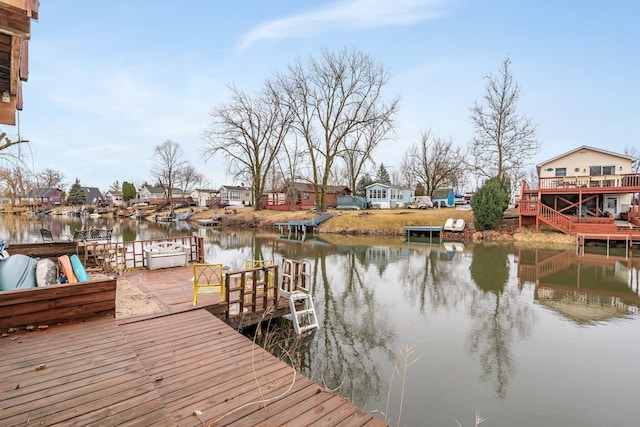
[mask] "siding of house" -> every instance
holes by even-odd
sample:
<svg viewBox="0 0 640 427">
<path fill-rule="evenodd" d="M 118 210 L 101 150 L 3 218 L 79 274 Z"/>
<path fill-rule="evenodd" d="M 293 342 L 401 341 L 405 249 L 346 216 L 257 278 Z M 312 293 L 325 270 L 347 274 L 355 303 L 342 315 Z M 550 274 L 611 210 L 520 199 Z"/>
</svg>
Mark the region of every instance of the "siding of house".
<svg viewBox="0 0 640 427">
<path fill-rule="evenodd" d="M 605 152 L 593 149 L 589 147 L 580 147 L 580 148 L 545 162 L 538 165 L 540 179 L 551 178 L 562 178 L 582 180 L 591 180 L 612 181 L 620 179 L 622 174 L 626 174 L 631 173 L 632 160 L 628 158 L 614 153 Z M 618 194 L 604 195 L 605 200 L 609 197 L 618 199 L 616 210 L 611 212 L 616 218 L 621 212 L 625 212 L 630 208 L 632 196 L 629 192 L 625 194 Z M 599 174 L 592 167 L 604 167 Z M 565 170 L 566 174 L 562 175 Z"/>
<path fill-rule="evenodd" d="M 377 183 L 375 183 L 366 187 L 366 196 L 367 200 L 372 207 L 377 207 L 382 209 L 386 209 L 400 207 L 404 207 L 413 200 L 414 194 L 414 190 L 406 188 Z"/>
</svg>

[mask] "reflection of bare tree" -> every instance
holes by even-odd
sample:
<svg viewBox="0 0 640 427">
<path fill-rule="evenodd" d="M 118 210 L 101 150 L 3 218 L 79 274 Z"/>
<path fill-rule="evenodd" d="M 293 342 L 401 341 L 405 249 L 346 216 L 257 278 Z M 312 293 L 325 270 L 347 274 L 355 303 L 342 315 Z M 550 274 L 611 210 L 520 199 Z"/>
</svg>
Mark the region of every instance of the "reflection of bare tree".
<svg viewBox="0 0 640 427">
<path fill-rule="evenodd" d="M 471 317 L 477 320 L 469 334 L 469 346 L 471 353 L 478 353 L 482 371 L 482 378 L 486 381 L 493 381 L 498 399 L 504 399 L 506 392 L 510 377 L 514 371 L 514 360 L 511 348 L 515 338 L 524 338 L 529 334 L 533 323 L 533 313 L 528 305 L 520 298 L 515 276 L 509 287 L 509 263 L 508 250 L 503 247 L 483 247 L 479 245 L 475 249 L 470 271 L 472 277 L 479 289 L 473 295 L 470 310 Z"/>
<path fill-rule="evenodd" d="M 368 285 L 365 268 L 357 265 L 356 252 L 355 248 L 339 259 L 345 263 L 339 268 L 343 271 L 345 285 L 343 289 L 332 286 L 331 275 L 337 273 L 340 269 L 328 267 L 327 257 L 322 255 L 315 259 L 315 267 L 317 284 L 314 297 L 317 307 L 323 305 L 324 318 L 315 343 L 314 354 L 323 356 L 315 359 L 315 366 L 310 375 L 315 381 L 329 388 L 339 388 L 339 393 L 352 400 L 357 394 L 359 402 L 353 402 L 364 407 L 373 397 L 381 394 L 381 370 L 375 358 L 375 352 L 379 351 L 392 356 L 389 348 L 393 346 L 394 337 L 388 313 L 383 304 L 376 300 L 374 289 Z M 330 264 L 336 262 L 337 257 L 332 257 Z"/>
<path fill-rule="evenodd" d="M 406 258 L 404 267 L 400 269 L 402 273 L 399 281 L 402 285 L 406 301 L 410 304 L 418 303 L 420 313 L 424 314 L 426 309 L 452 308 L 462 301 L 469 292 L 464 286 L 451 286 L 450 283 L 461 282 L 454 277 L 458 271 L 459 255 L 455 255 L 450 261 L 445 251 L 437 250 L 422 251 L 416 250 L 410 257 Z"/>
</svg>

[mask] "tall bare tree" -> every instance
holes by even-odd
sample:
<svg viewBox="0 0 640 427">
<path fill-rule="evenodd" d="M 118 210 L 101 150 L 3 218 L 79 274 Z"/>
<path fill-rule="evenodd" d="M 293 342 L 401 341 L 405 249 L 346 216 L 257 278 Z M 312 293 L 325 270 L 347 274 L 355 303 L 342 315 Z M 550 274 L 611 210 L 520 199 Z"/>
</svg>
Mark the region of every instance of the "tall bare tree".
<svg viewBox="0 0 640 427">
<path fill-rule="evenodd" d="M 189 193 L 193 188 L 193 186 L 198 184 L 204 181 L 204 177 L 194 166 L 187 162 L 186 162 L 184 166 L 178 173 L 176 178 L 176 182 L 185 193 Z"/>
<path fill-rule="evenodd" d="M 294 117 L 293 125 L 295 130 L 305 141 L 315 188 L 317 208 L 323 211 L 326 207 L 326 190 L 335 160 L 346 148 L 347 142 L 366 127 L 383 122 L 390 123 L 398 108 L 398 98 L 386 103 L 383 99 L 383 89 L 388 80 L 388 72 L 368 55 L 357 50 L 343 50 L 337 53 L 323 52 L 320 59 L 310 58 L 307 64 L 298 61 L 288 67 L 288 74 L 280 76 L 279 80 L 285 89 Z"/>
<path fill-rule="evenodd" d="M 363 174 L 368 163 L 373 164 L 372 154 L 375 148 L 393 132 L 393 124 L 390 116 L 386 115 L 382 115 L 378 121 L 372 122 L 366 126 L 357 127 L 354 132 L 345 139 L 345 144 L 340 156 L 344 161 L 346 166 L 346 172 L 350 189 L 354 192 L 356 187 L 358 178 Z"/>
<path fill-rule="evenodd" d="M 520 95 L 520 89 L 510 70 L 511 60 L 507 57 L 503 62 L 497 75 L 490 74 L 485 77 L 487 84 L 485 93 L 481 102 L 476 101 L 471 109 L 471 120 L 475 131 L 475 135 L 470 144 L 470 150 L 471 160 L 469 164 L 474 172 L 487 178 L 496 177 L 509 178 L 514 182 L 524 175 L 524 168 L 540 150 L 540 144 L 536 137 L 536 124 L 529 118 L 518 113 L 517 105 Z"/>
<path fill-rule="evenodd" d="M 464 177 L 464 168 L 460 168 L 461 149 L 453 144 L 451 140 L 446 141 L 433 135 L 430 130 L 422 133 L 420 141 L 410 147 L 403 157 L 401 168 L 410 176 L 424 186 L 426 195 L 432 196 L 436 189 L 444 187 L 459 187 Z"/>
<path fill-rule="evenodd" d="M 26 194 L 33 186 L 33 178 L 31 174 L 25 166 L 19 162 L 11 166 L 4 167 L 0 167 L 0 194 L 11 202 L 11 204 L 15 206 L 19 197 Z"/>
<path fill-rule="evenodd" d="M 48 168 L 36 174 L 37 185 L 42 188 L 56 188 L 63 189 L 68 185 L 62 181 L 64 181 L 64 174 L 65 173 Z"/>
<path fill-rule="evenodd" d="M 205 142 L 204 152 L 209 157 L 221 152 L 226 157 L 230 172 L 237 177 L 250 177 L 252 185 L 254 209 L 260 210 L 259 201 L 281 146 L 285 139 L 290 127 L 291 115 L 288 104 L 283 102 L 279 86 L 267 82 L 261 92 L 254 96 L 240 90 L 234 86 L 230 86 L 232 97 L 231 101 L 215 107 L 211 113 L 212 125 L 205 133 Z"/>
<path fill-rule="evenodd" d="M 183 158 L 182 151 L 178 143 L 168 140 L 162 144 L 155 147 L 154 152 L 154 167 L 151 173 L 156 179 L 158 183 L 163 189 L 165 195 L 169 200 L 171 209 L 173 205 L 173 190 L 179 178 L 181 172 L 187 163 Z"/>
</svg>

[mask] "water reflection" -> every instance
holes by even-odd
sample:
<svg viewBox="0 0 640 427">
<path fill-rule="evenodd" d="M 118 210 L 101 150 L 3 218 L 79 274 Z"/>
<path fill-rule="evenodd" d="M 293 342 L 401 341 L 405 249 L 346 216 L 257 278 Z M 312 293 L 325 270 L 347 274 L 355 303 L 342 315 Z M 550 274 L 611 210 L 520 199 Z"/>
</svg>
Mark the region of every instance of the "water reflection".
<svg viewBox="0 0 640 427">
<path fill-rule="evenodd" d="M 534 299 L 549 309 L 578 324 L 585 325 L 635 314 L 640 306 L 639 285 L 639 261 L 633 258 L 609 257 L 589 254 L 580 256 L 573 250 L 559 252 L 555 251 L 538 249 L 521 253 L 518 271 L 519 285 L 524 286 L 527 282 L 535 285 Z"/>
<path fill-rule="evenodd" d="M 478 289 L 472 296 L 470 311 L 471 316 L 474 321 L 468 337 L 470 351 L 478 357 L 481 366 L 483 379 L 493 384 L 497 397 L 503 399 L 506 395 L 509 380 L 514 371 L 513 340 L 526 338 L 534 322 L 534 316 L 529 304 L 525 300 L 521 299 L 517 288 L 506 288 L 509 279 L 510 267 L 514 261 L 507 247 L 476 245 L 473 250 L 473 256 L 470 268 L 470 274 Z"/>
</svg>

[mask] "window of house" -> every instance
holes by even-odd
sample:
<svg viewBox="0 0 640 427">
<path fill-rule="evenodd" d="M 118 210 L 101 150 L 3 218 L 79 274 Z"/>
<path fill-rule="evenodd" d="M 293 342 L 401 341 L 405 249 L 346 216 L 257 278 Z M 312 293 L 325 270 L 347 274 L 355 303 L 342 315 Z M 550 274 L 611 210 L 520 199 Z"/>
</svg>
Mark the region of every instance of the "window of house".
<svg viewBox="0 0 640 427">
<path fill-rule="evenodd" d="M 566 177 L 567 175 L 567 171 L 566 167 L 564 168 L 556 168 L 555 171 L 555 176 L 558 177 Z"/>
<path fill-rule="evenodd" d="M 590 174 L 591 176 L 604 175 L 608 175 L 615 174 L 615 166 L 590 166 Z"/>
<path fill-rule="evenodd" d="M 310 193 L 306 192 L 305 191 L 303 198 L 304 196 L 304 200 L 309 200 L 310 198 Z"/>
</svg>

